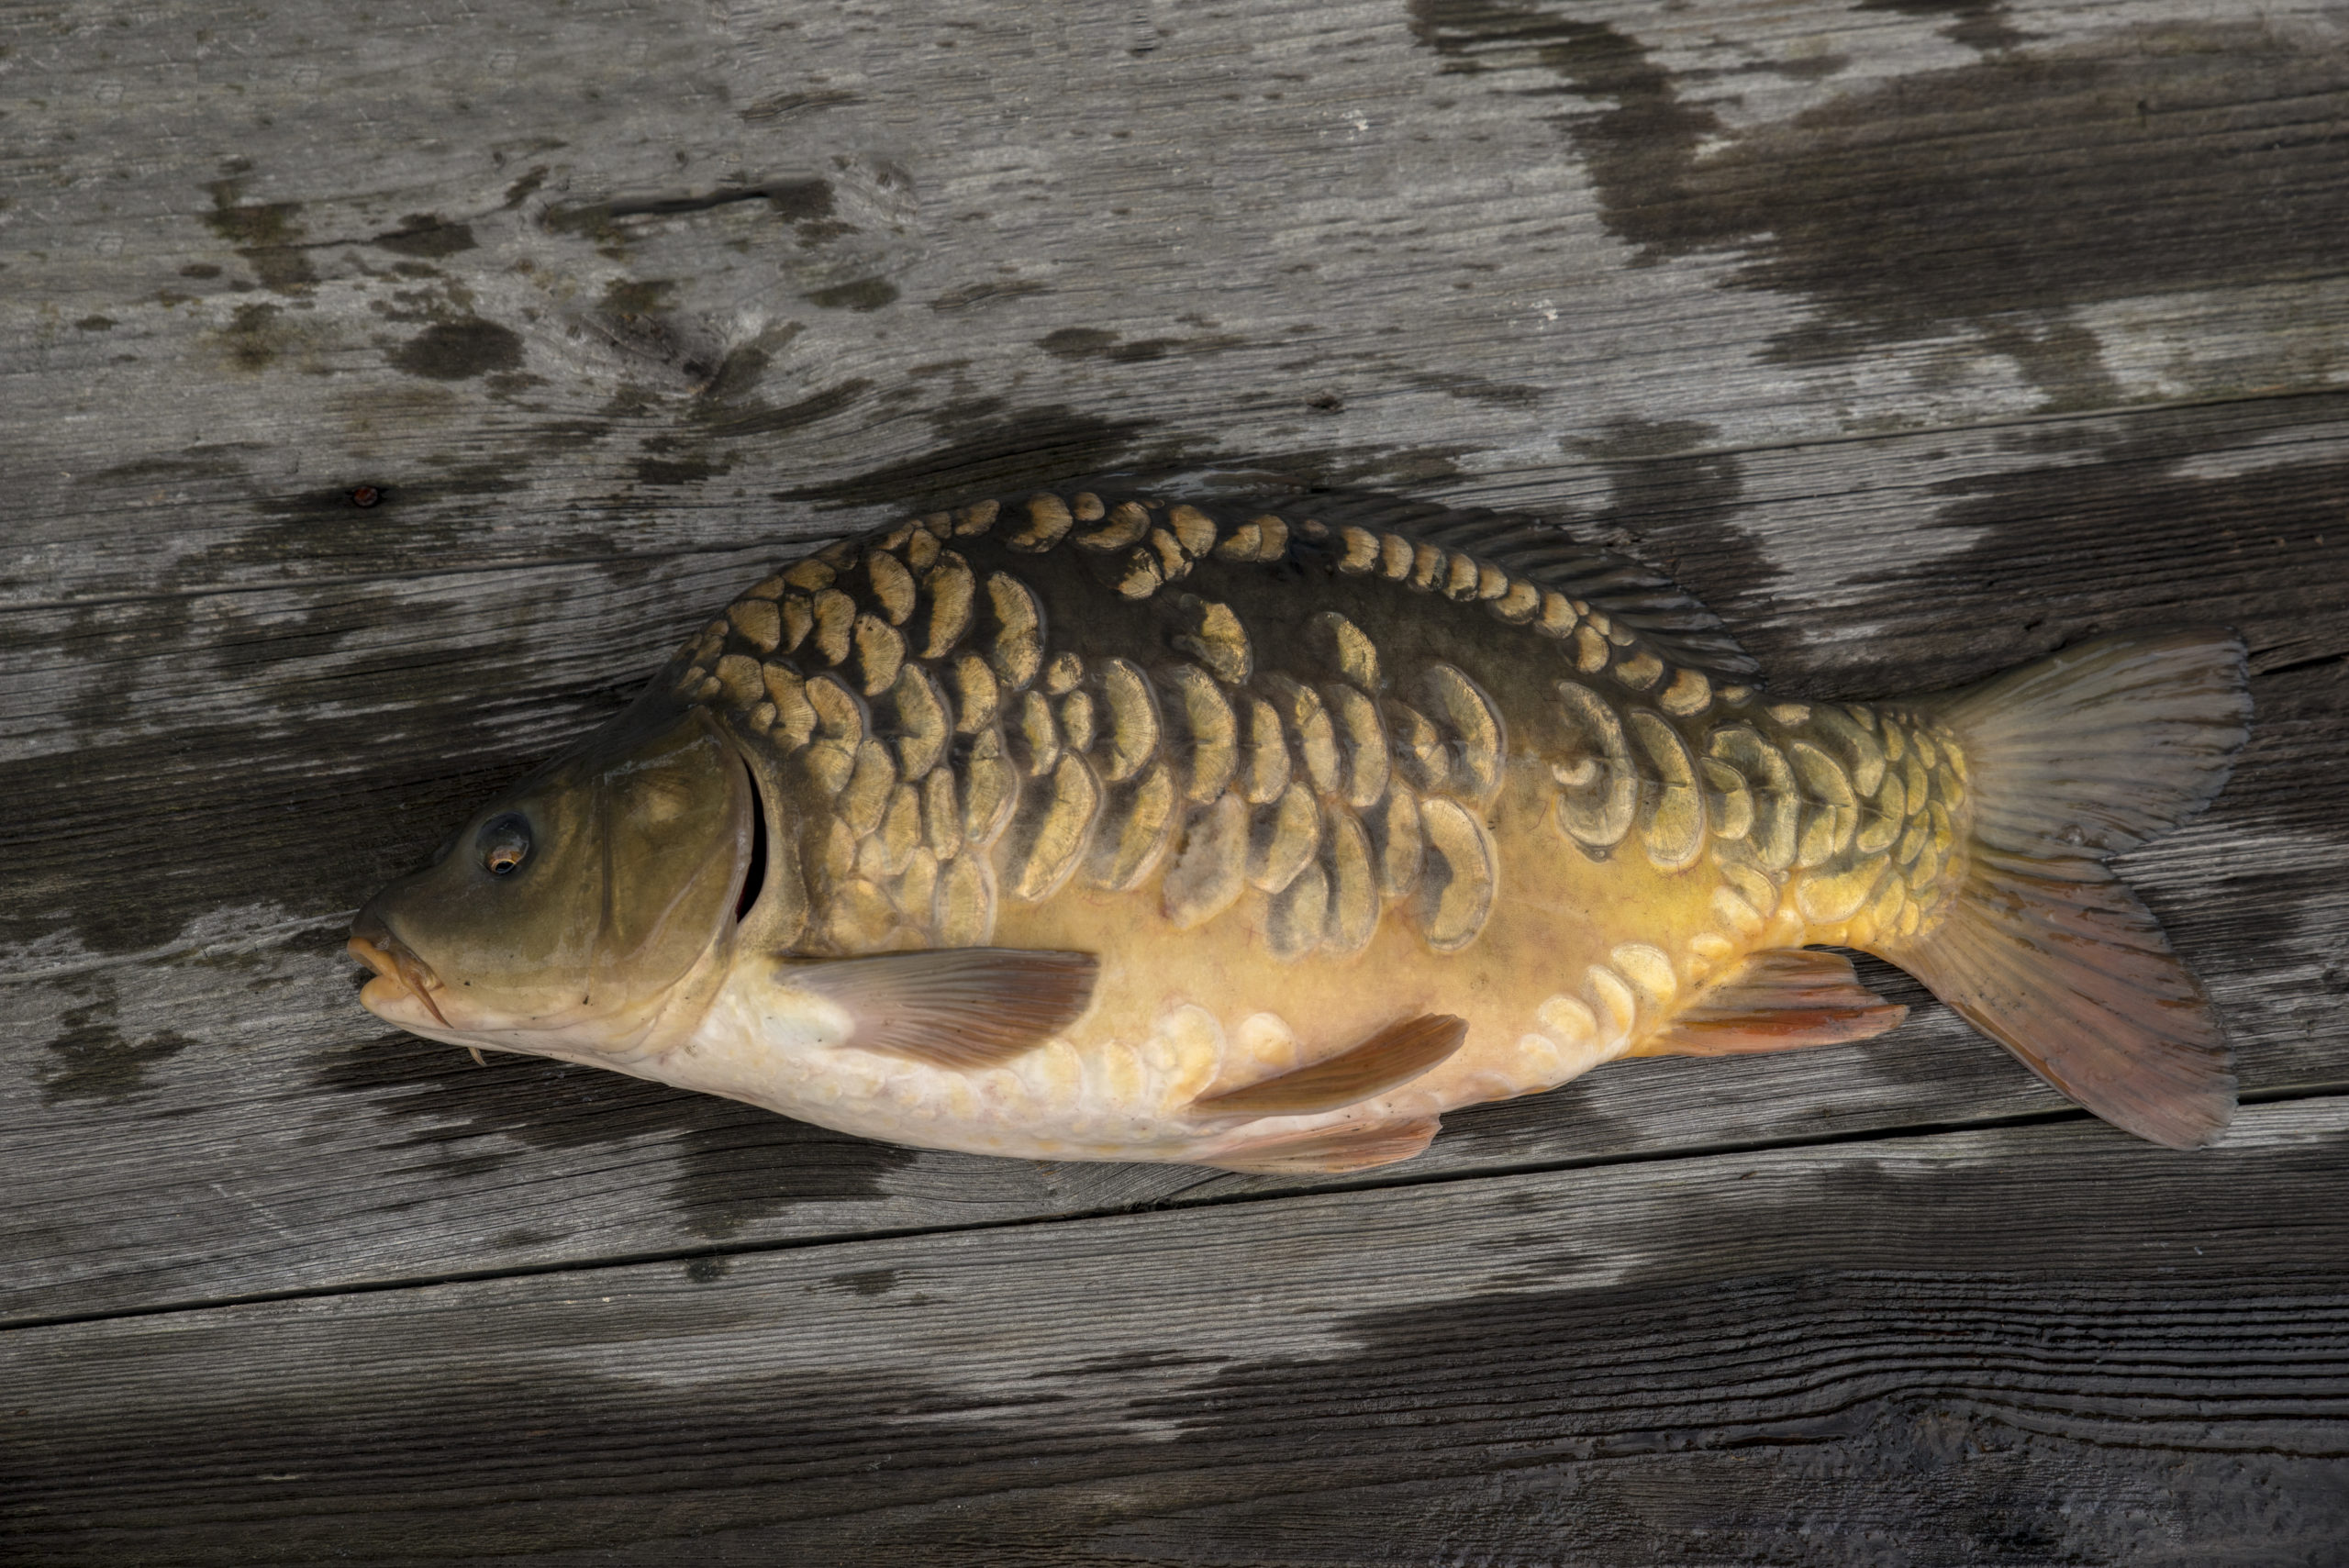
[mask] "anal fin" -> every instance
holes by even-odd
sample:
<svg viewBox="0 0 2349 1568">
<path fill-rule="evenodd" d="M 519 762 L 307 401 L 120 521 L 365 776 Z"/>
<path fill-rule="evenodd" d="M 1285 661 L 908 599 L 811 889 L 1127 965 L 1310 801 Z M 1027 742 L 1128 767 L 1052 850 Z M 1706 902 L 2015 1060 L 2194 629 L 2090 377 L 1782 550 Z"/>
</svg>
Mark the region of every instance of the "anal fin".
<svg viewBox="0 0 2349 1568">
<path fill-rule="evenodd" d="M 1383 1029 L 1365 1040 L 1333 1056 L 1250 1084 L 1196 1099 L 1192 1111 L 1218 1115 L 1264 1116 L 1309 1115 L 1341 1109 L 1419 1076 L 1453 1054 L 1466 1040 L 1466 1021 L 1446 1015 L 1419 1015 Z"/>
<path fill-rule="evenodd" d="M 1001 1063 L 1043 1043 L 1081 1017 L 1089 1004 L 1098 970 L 1097 958 L 1085 952 L 974 948 L 921 951 L 785 965 L 780 978 L 785 985 L 812 991 L 847 1010 L 854 1023 L 845 1045 L 953 1069 L 980 1069 Z"/>
<path fill-rule="evenodd" d="M 1766 1052 L 1870 1039 L 1895 1028 L 1907 1018 L 1908 1007 L 1888 1001 L 1862 986 L 1847 957 L 1814 948 L 1753 953 L 1675 1018 L 1668 1029 L 1626 1053 L 1634 1056 L 1689 1055 L 1712 1056 Z"/>
<path fill-rule="evenodd" d="M 1274 1138 L 1208 1162 L 1214 1168 L 1261 1174 L 1333 1173 L 1372 1168 L 1411 1158 L 1426 1150 L 1440 1128 L 1440 1118 L 1431 1116 L 1371 1125 L 1333 1128 L 1287 1138 Z"/>
</svg>

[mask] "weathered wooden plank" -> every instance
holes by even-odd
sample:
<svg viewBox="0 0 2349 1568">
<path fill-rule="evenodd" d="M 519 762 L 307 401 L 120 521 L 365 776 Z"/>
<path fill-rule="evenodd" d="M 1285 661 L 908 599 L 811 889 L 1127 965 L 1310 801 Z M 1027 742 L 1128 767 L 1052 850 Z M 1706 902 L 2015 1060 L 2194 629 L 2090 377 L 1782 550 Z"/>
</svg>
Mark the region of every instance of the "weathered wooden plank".
<svg viewBox="0 0 2349 1568">
<path fill-rule="evenodd" d="M 28 8 L 13 25 L 9 303 L 0 309 L 0 408 L 12 459 L 0 595 L 22 603 L 723 543 L 763 538 L 764 497 L 790 493 L 863 520 L 892 501 L 1120 464 L 1273 462 L 1311 478 L 1407 484 L 1533 480 L 1596 444 L 1712 451 L 2084 408 L 2338 387 L 2345 372 L 2349 59 L 2337 13 L 2309 0 L 2237 21 L 2196 0 L 1967 7 L 1461 0 L 1202 7 L 800 7 L 589 0 L 528 28 L 495 8 L 434 7 L 358 21 L 286 4 Z M 351 511 L 346 491 L 388 486 L 383 510 Z"/>
<path fill-rule="evenodd" d="M 1204 1199 L 1275 1184 L 1174 1169 L 1029 1165 L 884 1149 L 603 1073 L 516 1061 L 476 1069 L 462 1054 L 385 1033 L 353 1006 L 340 924 L 376 882 L 423 854 L 475 800 L 611 706 L 709 607 L 763 570 L 760 550 L 132 600 L 0 616 L 6 724 L 0 886 L 0 1146 L 17 1177 L 0 1195 L 6 1318 L 39 1318 L 278 1292 Z M 2260 717 L 2247 762 L 2213 815 L 2132 865 L 2229 1014 L 2251 1087 L 2277 1091 L 2349 1082 L 2339 953 L 2349 941 L 2342 680 L 2349 534 L 2338 522 L 2349 458 L 2341 399 L 2325 396 L 1685 458 L 1628 450 L 1605 462 L 1606 490 L 1572 498 L 1585 529 L 1625 529 L 1716 599 L 1789 690 L 1860 695 L 1955 681 L 2097 629 L 2193 615 L 2242 624 L 2258 651 Z M 1920 1015 L 1888 1041 L 1763 1061 L 1619 1064 L 1553 1096 L 1456 1117 L 1431 1156 L 1386 1177 L 1493 1171 L 2047 1112 L 2062 1103 L 1898 975 L 1879 977 Z"/>
<path fill-rule="evenodd" d="M 2344 1529 L 2340 1101 L 2255 1109 L 2217 1154 L 2179 1161 L 2086 1123 L 1827 1150 L 1502 1173 L 2045 1112 L 2054 1097 L 1931 1005 L 1891 1041 L 1770 1062 L 1643 1063 L 1456 1121 L 1429 1160 L 1375 1181 L 1475 1176 L 1431 1188 L 1198 1207 L 1275 1184 L 1163 1168 L 1036 1166 L 889 1150 L 601 1073 L 464 1058 L 366 1025 L 336 954 L 341 913 L 477 795 L 596 717 L 774 540 L 875 519 L 890 506 L 1104 466 L 1255 466 L 1550 510 L 1632 540 L 1706 593 L 1789 690 L 1846 695 L 1951 681 L 2112 625 L 2218 617 L 2252 635 L 2261 716 L 2251 755 L 2216 815 L 2132 865 L 2233 1021 L 2254 1091 L 2343 1085 L 2349 452 L 2342 408 L 2349 65 L 2340 17 L 2304 3 L 2241 21 L 2181 0 L 2005 6 L 1453 0 L 1241 8 L 683 6 L 665 0 L 331 15 L 295 5 L 34 8 L 6 17 L 7 299 L 0 304 L 0 1322 L 657 1256 L 634 1270 L 6 1333 L 0 1555 L 109 1562 L 536 1555 L 542 1561 L 2320 1561 Z M 969 1234 L 966 1227 L 1156 1205 L 1187 1211 Z M 760 1256 L 740 1251 L 900 1229 L 962 1232 Z"/>
<path fill-rule="evenodd" d="M 1723 454 L 1656 452 L 1632 439 L 1602 462 L 1544 483 L 1464 489 L 1461 498 L 1553 515 L 1584 536 L 1630 545 L 1668 568 L 1725 615 L 1778 686 L 1817 694 L 1869 695 L 1945 685 L 2115 625 L 2217 618 L 2243 628 L 2263 668 L 2318 668 L 2349 650 L 2337 606 L 2349 589 L 2349 533 L 2337 521 L 2349 480 L 2349 398 L 2329 395 Z M 88 943 L 112 951 L 157 944 L 187 917 L 239 900 L 216 882 L 180 893 L 170 879 L 217 876 L 218 830 L 199 817 L 207 786 L 242 805 L 249 791 L 234 782 L 260 743 L 295 749 L 281 764 L 307 777 L 345 775 L 364 756 L 369 779 L 449 778 L 448 758 L 473 758 L 480 767 L 429 809 L 462 809 L 487 777 L 542 756 L 555 737 L 593 722 L 709 612 L 799 539 L 829 531 L 809 507 L 770 505 L 761 544 L 680 556 L 609 558 L 544 570 L 373 575 L 273 594 L 172 595 L 6 614 L 0 626 L 10 658 L 0 697 L 10 796 L 29 801 L 17 891 L 0 906 L 0 939 L 25 940 L 95 905 L 148 930 Z M 439 838 L 437 815 L 409 827 L 406 845 L 328 890 L 306 912 L 351 907 L 369 880 Z M 109 856 L 133 822 L 145 854 L 139 899 L 117 897 L 124 868 Z M 382 831 L 376 803 L 316 834 L 337 844 Z M 200 824 L 155 854 L 162 797 Z M 265 879 L 250 895 L 288 893 L 276 866 L 255 862 Z M 351 791 L 312 791 L 312 811 L 351 802 Z"/>
<path fill-rule="evenodd" d="M 1487 1181 L 786 1251 L 707 1270 L 667 1263 L 25 1330 L 0 1337 L 12 1416 L 0 1429 L 0 1538 L 17 1562 L 414 1562 L 493 1556 L 545 1562 L 2308 1562 L 2330 1561 L 2349 1527 L 2349 1107 L 2337 1100 L 2255 1109 L 2228 1147 L 2200 1155 L 2146 1154 L 2085 1125 L 2019 1129 Z"/>
</svg>

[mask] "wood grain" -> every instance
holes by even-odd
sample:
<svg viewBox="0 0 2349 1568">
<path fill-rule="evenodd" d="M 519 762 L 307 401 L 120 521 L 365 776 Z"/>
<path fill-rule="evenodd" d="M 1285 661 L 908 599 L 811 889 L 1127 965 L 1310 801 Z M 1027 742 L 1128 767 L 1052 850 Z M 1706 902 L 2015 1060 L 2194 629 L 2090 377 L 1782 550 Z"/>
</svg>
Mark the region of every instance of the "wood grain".
<svg viewBox="0 0 2349 1568">
<path fill-rule="evenodd" d="M 2185 0 L 1972 10 L 1471 0 L 1191 7 L 837 10 L 585 0 L 543 30 L 463 6 L 357 28 L 312 28 L 297 0 L 236 13 L 184 3 L 21 30 L 15 75 L 41 89 L 18 121 L 13 309 L 0 314 L 0 402 L 14 462 L 0 597 L 34 603 L 446 564 L 752 542 L 780 493 L 869 522 L 889 505 L 1113 466 L 1270 464 L 1315 479 L 1420 486 L 1546 475 L 1599 446 L 1718 451 L 2111 406 L 2237 399 L 2343 384 L 2345 151 L 2333 130 L 2349 95 L 2338 14 L 2312 3 L 2265 7 L 2255 27 Z M 362 484 L 388 489 L 391 509 L 354 519 L 341 498 Z"/>
<path fill-rule="evenodd" d="M 17 757 L 0 764 L 0 789 L 34 806 L 0 840 L 16 872 L 0 913 L 17 940 L 0 992 L 26 1047 L 0 1064 L 0 1133 L 25 1173 L 0 1198 L 9 1320 L 750 1244 L 1208 1199 L 1279 1184 L 1172 1169 L 1041 1167 L 885 1148 L 579 1068 L 466 1057 L 384 1030 L 354 1007 L 340 922 L 497 785 L 606 713 L 676 639 L 774 559 L 770 549 L 449 573 L 9 612 Z M 2349 1083 L 2340 1018 L 2349 851 L 2340 828 L 2342 623 L 2322 606 L 2349 595 L 2349 532 L 2331 523 L 2349 461 L 2340 400 L 2318 395 L 2211 411 L 2109 416 L 1746 454 L 1735 465 L 1622 457 L 1571 513 L 1586 534 L 1640 525 L 1640 545 L 1712 593 L 1787 689 L 1854 695 L 1945 685 L 2091 632 L 2192 615 L 2241 624 L 2261 658 L 2256 741 L 2215 813 L 2130 863 L 2225 1009 L 2255 1093 Z M 1492 1171 L 2059 1111 L 2064 1102 L 1882 963 L 1871 974 L 1920 1017 L 1885 1042 L 1741 1063 L 1622 1063 L 1550 1096 L 1456 1117 L 1433 1154 L 1390 1175 Z M 2018 574 L 2035 587 L 2021 626 L 2012 607 Z M 2277 537 L 2302 567 L 2274 572 Z"/>
<path fill-rule="evenodd" d="M 1274 0 L 1240 7 L 577 0 L 555 9 L 153 4 L 0 8 L 0 1557 L 24 1562 L 2325 1562 L 2349 1535 L 2342 1106 L 2349 1102 L 2349 50 L 2337 7 L 1947 0 Z M 2214 811 L 2126 865 L 2222 1006 L 2258 1106 L 2212 1154 L 2172 1157 L 2087 1121 L 1891 970 L 1863 974 L 1917 1014 L 1888 1040 L 1769 1059 L 1619 1064 L 1553 1095 L 1458 1115 L 1425 1159 L 1318 1190 L 1173 1167 L 1038 1165 L 885 1148 L 602 1073 L 464 1056 L 382 1030 L 357 1010 L 339 938 L 349 910 L 488 793 L 612 711 L 672 644 L 777 554 L 913 506 L 1111 469 L 1389 488 L 1537 512 L 1666 567 L 1719 610 L 1790 695 L 1865 696 L 1960 683 L 2100 630 L 2194 619 L 2241 626 L 2254 649 L 2254 739 Z"/>
<path fill-rule="evenodd" d="M 0 794 L 31 806 L 0 833 L 14 874 L 0 899 L 0 995 L 22 1047 L 0 1062 L 0 1138 L 23 1174 L 0 1195 L 9 1320 L 283 1292 L 1207 1199 L 1281 1184 L 1175 1168 L 1043 1167 L 885 1148 L 587 1070 L 515 1061 L 478 1069 L 460 1053 L 386 1032 L 357 1009 L 339 940 L 350 909 L 509 778 L 608 713 L 670 647 L 775 558 L 775 547 L 313 584 L 1 613 L 14 756 L 0 763 Z M 2349 530 L 2335 523 L 2349 472 L 2343 399 L 2327 395 L 2215 408 L 2099 416 L 1698 459 L 1620 455 L 1579 495 L 1494 494 L 1503 503 L 1553 507 L 1591 538 L 1622 533 L 1717 601 L 1784 689 L 1863 696 L 1956 683 L 2103 628 L 2212 617 L 2243 627 L 2257 654 L 2255 740 L 2215 812 L 2129 863 L 2224 1008 L 2254 1092 L 2349 1084 L 2339 954 L 2349 939 L 2349 843 L 2339 807 L 2349 751 L 2339 719 Z M 1900 975 L 1876 965 L 1875 981 L 1920 1015 L 1889 1040 L 1753 1062 L 1620 1063 L 1548 1097 L 1455 1116 L 1431 1155 L 1380 1178 L 1501 1170 L 2051 1112 L 2065 1103 Z"/>
<path fill-rule="evenodd" d="M 1989 1563 L 2323 1562 L 2349 1529 L 2348 1111 L 2330 1102 L 2254 1109 L 2224 1150 L 2152 1156 L 2101 1127 L 2043 1127 L 1677 1162 L 786 1251 L 698 1271 L 671 1263 L 18 1331 L 0 1337 L 13 1415 L 0 1450 L 0 1542 L 21 1562 L 402 1562 L 513 1556 L 541 1562 L 1740 1562 Z"/>
</svg>

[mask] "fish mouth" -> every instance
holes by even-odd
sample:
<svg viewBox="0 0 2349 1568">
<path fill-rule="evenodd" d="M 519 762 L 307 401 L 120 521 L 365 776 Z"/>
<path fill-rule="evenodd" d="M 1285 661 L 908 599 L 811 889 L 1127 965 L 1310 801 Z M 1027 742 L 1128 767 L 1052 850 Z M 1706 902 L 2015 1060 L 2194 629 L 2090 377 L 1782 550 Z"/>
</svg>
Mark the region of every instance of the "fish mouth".
<svg viewBox="0 0 2349 1568">
<path fill-rule="evenodd" d="M 355 920 L 346 948 L 350 955 L 375 974 L 361 991 L 361 1003 L 382 1016 L 384 1006 L 403 995 L 413 996 L 444 1029 L 451 1028 L 431 994 L 444 987 L 430 967 L 394 935 L 381 918 L 371 910 L 362 910 Z"/>
</svg>

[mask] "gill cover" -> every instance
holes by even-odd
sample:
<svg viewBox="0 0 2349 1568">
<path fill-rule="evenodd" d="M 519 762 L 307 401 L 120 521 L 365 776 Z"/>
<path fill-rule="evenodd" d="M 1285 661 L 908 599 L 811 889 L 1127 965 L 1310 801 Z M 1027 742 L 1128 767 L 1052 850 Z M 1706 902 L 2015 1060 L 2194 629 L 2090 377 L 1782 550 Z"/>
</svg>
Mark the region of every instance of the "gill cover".
<svg viewBox="0 0 2349 1568">
<path fill-rule="evenodd" d="M 698 707 L 688 719 L 618 758 L 596 775 L 596 838 L 602 849 L 602 896 L 591 975 L 625 973 L 642 985 L 666 985 L 677 980 L 715 943 L 728 923 L 750 856 L 753 834 L 753 800 L 746 767 Z"/>
</svg>

